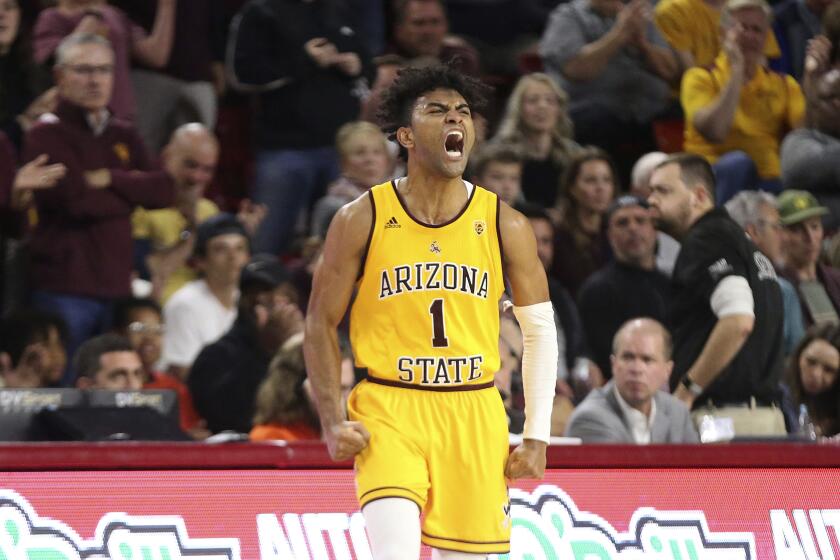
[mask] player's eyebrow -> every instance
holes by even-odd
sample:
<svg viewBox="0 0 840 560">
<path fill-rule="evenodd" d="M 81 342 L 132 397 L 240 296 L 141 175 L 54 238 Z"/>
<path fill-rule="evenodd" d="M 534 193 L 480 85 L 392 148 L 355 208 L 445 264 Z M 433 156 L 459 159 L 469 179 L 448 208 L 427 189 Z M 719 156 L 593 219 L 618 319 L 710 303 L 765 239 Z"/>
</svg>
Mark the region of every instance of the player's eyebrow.
<svg viewBox="0 0 840 560">
<path fill-rule="evenodd" d="M 448 111 L 451 107 L 447 104 L 439 102 L 429 101 L 431 102 L 427 102 L 425 107 L 426 109 L 433 108 L 439 108 Z M 455 106 L 455 110 L 459 110 L 463 108 L 469 109 L 469 105 L 465 102 L 462 102 Z"/>
</svg>

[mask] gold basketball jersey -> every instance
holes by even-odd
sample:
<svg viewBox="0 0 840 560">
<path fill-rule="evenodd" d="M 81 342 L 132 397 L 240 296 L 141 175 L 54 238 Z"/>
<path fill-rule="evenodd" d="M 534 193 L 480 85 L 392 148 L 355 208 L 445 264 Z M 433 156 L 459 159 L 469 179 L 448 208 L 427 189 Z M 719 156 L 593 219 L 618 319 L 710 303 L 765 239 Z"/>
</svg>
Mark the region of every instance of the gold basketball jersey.
<svg viewBox="0 0 840 560">
<path fill-rule="evenodd" d="M 351 314 L 350 333 L 357 367 L 366 367 L 372 377 L 396 382 L 434 387 L 482 384 L 491 382 L 499 366 L 499 318 L 498 303 L 504 289 L 501 255 L 497 224 L 499 203 L 496 195 L 475 185 L 463 210 L 451 221 L 438 225 L 423 224 L 409 213 L 394 184 L 390 182 L 373 187 L 369 194 L 375 211 L 368 249 Z"/>
</svg>

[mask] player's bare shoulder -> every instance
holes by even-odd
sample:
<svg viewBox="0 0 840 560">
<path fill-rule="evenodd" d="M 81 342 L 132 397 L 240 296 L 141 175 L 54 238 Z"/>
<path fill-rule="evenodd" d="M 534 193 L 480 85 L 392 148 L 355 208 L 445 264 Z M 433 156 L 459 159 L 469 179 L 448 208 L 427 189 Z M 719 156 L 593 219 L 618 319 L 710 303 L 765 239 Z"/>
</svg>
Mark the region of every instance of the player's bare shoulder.
<svg viewBox="0 0 840 560">
<path fill-rule="evenodd" d="M 517 251 L 535 247 L 535 239 L 532 227 L 529 220 L 520 212 L 516 210 L 503 201 L 500 201 L 499 216 L 499 229 L 501 238 L 500 240 L 505 256 L 515 256 Z"/>
</svg>

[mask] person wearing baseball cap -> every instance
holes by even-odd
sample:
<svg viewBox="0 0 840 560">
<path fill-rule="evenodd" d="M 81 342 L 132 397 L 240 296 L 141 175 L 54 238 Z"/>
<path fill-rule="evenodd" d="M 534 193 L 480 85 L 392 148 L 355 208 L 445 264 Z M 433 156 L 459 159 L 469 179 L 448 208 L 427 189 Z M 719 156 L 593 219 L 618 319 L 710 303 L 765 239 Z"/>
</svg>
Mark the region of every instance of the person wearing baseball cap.
<svg viewBox="0 0 840 560">
<path fill-rule="evenodd" d="M 840 321 L 840 270 L 819 262 L 824 235 L 822 217 L 829 213 L 828 208 L 821 206 L 814 195 L 808 191 L 796 190 L 785 190 L 778 196 L 778 204 L 780 221 L 784 227 L 784 241 L 785 267 L 781 274 L 796 287 L 799 294 L 806 328 L 812 324 L 830 321 L 836 322 Z"/>
<path fill-rule="evenodd" d="M 608 240 L 613 253 L 614 259 L 589 277 L 579 291 L 579 308 L 591 360 L 598 366 L 605 380 L 612 378 L 610 362 L 613 339 L 619 328 L 629 320 L 638 317 L 647 317 L 660 321 L 665 321 L 669 301 L 670 279 L 656 268 L 656 249 L 657 235 L 647 200 L 633 195 L 624 195 L 613 201 L 606 214 Z"/>
<path fill-rule="evenodd" d="M 244 227 L 233 214 L 220 213 L 202 222 L 197 229 L 191 264 L 199 271 L 199 278 L 186 284 L 172 295 L 163 308 L 164 321 L 167 327 L 163 343 L 163 361 L 171 374 L 183 379 L 196 357 L 204 346 L 216 340 L 228 330 L 236 318 L 236 307 L 239 296 L 240 271 L 250 258 L 250 240 Z"/>
</svg>

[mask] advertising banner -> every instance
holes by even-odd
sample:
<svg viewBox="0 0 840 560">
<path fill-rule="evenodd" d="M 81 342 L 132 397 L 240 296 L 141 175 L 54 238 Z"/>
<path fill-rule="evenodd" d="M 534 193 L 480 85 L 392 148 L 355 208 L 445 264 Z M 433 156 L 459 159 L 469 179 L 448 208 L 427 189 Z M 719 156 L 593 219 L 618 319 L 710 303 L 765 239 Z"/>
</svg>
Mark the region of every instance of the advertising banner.
<svg viewBox="0 0 840 560">
<path fill-rule="evenodd" d="M 361 514 L 355 500 L 352 470 L 304 470 L 0 472 L 0 560 L 65 560 L 88 559 L 141 560 L 371 560 L 371 556 Z M 828 468 L 656 469 L 552 469 L 541 482 L 511 488 L 512 554 L 490 557 L 499 560 L 629 560 L 640 559 L 665 560 L 840 560 L 840 487 L 836 471 Z"/>
</svg>

